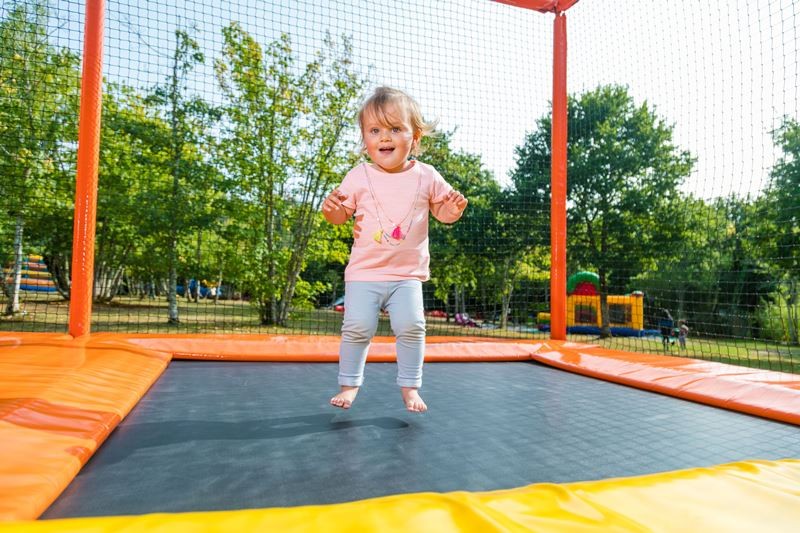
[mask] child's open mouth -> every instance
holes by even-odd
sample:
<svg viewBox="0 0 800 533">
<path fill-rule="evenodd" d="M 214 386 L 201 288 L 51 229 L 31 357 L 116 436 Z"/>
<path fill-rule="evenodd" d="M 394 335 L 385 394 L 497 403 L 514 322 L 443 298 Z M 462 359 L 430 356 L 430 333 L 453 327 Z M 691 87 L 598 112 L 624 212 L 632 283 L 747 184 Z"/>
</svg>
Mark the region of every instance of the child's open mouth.
<svg viewBox="0 0 800 533">
<path fill-rule="evenodd" d="M 380 147 L 379 152 L 384 153 L 392 153 L 394 149 L 395 148 L 381 148 Z"/>
</svg>

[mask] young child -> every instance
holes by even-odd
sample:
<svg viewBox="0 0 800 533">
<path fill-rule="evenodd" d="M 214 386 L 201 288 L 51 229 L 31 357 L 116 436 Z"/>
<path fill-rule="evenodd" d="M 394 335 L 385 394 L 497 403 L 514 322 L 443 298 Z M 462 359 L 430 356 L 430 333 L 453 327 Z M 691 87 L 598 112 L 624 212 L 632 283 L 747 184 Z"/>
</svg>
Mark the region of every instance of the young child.
<svg viewBox="0 0 800 533">
<path fill-rule="evenodd" d="M 682 319 L 678 321 L 678 335 L 679 345 L 681 350 L 686 350 L 686 341 L 689 331 L 688 325 L 686 324 L 685 320 Z"/>
<path fill-rule="evenodd" d="M 341 334 L 338 381 L 341 391 L 329 401 L 333 406 L 349 409 L 362 383 L 368 348 L 377 329 L 379 311 L 384 308 L 389 314 L 391 326 L 396 337 L 397 379 L 406 408 L 413 412 L 424 412 L 428 408 L 417 391 L 421 387 L 425 342 L 425 321 L 423 305 L 422 282 L 429 280 L 428 211 L 443 223 L 453 223 L 460 218 L 469 202 L 462 194 L 454 190 L 432 166 L 410 159 L 410 155 L 419 155 L 422 136 L 433 133 L 433 124 L 424 121 L 417 103 L 404 92 L 381 86 L 365 101 L 358 116 L 363 148 L 371 163 L 363 163 L 350 170 L 338 188 L 331 192 L 322 204 L 322 214 L 331 224 L 342 224 L 355 215 L 361 231 L 354 232 L 354 242 L 345 272 L 344 319 Z"/>
</svg>

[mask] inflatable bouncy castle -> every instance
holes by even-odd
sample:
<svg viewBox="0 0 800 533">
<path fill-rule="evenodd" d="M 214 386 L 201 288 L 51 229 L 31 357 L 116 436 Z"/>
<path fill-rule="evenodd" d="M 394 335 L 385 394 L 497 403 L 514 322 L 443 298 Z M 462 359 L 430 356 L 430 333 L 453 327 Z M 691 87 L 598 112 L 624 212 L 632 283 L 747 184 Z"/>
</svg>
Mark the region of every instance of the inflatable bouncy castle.
<svg viewBox="0 0 800 533">
<path fill-rule="evenodd" d="M 570 276 L 567 281 L 567 325 L 569 333 L 599 334 L 603 320 L 600 302 L 600 288 L 599 277 L 596 273 L 583 271 Z M 607 295 L 608 315 L 608 322 L 613 336 L 645 336 L 644 322 L 643 293 L 636 291 L 626 295 Z"/>
</svg>

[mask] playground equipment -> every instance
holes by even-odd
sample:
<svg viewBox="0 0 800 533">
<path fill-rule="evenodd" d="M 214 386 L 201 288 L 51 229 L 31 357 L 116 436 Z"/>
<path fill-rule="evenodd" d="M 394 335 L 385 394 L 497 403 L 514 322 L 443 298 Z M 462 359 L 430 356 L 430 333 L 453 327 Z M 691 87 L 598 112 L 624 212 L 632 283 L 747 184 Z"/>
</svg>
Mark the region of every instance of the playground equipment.
<svg viewBox="0 0 800 533">
<path fill-rule="evenodd" d="M 58 291 L 46 264 L 45 263 L 42 256 L 36 255 L 27 255 L 22 262 L 22 278 L 20 286 L 20 290 L 26 291 L 52 293 Z M 6 284 L 13 284 L 13 270 L 10 266 L 3 270 Z"/>
<path fill-rule="evenodd" d="M 569 333 L 580 333 L 597 334 L 602 326 L 603 318 L 600 304 L 599 283 L 599 278 L 597 274 L 583 271 L 572 275 L 567 282 L 567 324 Z M 636 291 L 626 295 L 607 295 L 609 317 L 608 322 L 613 336 L 642 336 L 648 333 L 644 328 L 643 293 Z"/>
</svg>

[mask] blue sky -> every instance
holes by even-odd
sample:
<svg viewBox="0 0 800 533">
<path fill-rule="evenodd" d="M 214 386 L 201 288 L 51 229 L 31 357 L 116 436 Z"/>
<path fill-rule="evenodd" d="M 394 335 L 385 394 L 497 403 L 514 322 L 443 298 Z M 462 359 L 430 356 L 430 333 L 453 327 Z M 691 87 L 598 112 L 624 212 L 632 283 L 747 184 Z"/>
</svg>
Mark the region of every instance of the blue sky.
<svg viewBox="0 0 800 533">
<path fill-rule="evenodd" d="M 503 184 L 514 165 L 514 150 L 541 115 L 546 113 L 551 96 L 552 16 L 483 0 L 410 0 L 379 3 L 358 0 L 232 1 L 130 0 L 126 2 L 108 2 L 105 75 L 143 88 L 164 78 L 177 26 L 193 26 L 209 61 L 195 73 L 194 88 L 212 101 L 218 98 L 210 65 L 221 44 L 220 28 L 236 19 L 264 45 L 283 32 L 291 33 L 299 58 L 307 58 L 318 48 L 325 31 L 352 36 L 357 61 L 373 85 L 386 84 L 405 89 L 419 101 L 427 117 L 440 119 L 441 129 L 456 130 L 455 145 L 480 156 Z M 637 102 L 648 101 L 660 116 L 675 127 L 675 141 L 699 159 L 684 189 L 703 197 L 755 193 L 764 185 L 777 156 L 770 134 L 784 115 L 799 118 L 800 78 L 798 63 L 800 0 L 773 0 L 754 10 L 749 1 L 701 2 L 686 0 L 581 0 L 567 13 L 569 50 L 568 86 L 571 93 L 585 92 L 601 83 L 626 84 Z M 60 39 L 74 49 L 81 46 L 82 2 L 61 0 L 52 2 Z"/>
</svg>

